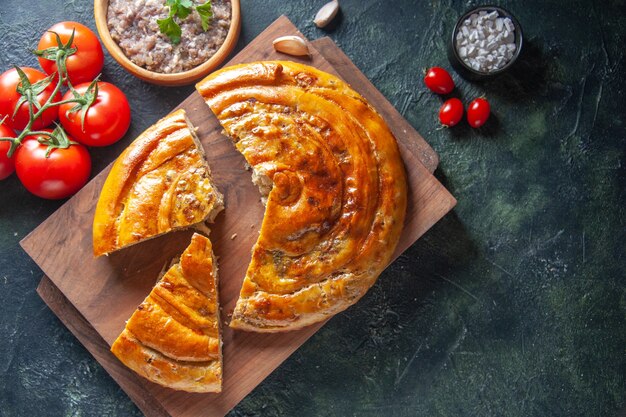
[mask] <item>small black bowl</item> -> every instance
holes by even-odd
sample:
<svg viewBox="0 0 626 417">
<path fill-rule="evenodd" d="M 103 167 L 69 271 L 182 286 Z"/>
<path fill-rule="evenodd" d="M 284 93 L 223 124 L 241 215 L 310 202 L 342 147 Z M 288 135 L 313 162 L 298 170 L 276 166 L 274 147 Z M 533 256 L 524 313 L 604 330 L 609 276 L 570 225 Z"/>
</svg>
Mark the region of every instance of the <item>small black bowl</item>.
<svg viewBox="0 0 626 417">
<path fill-rule="evenodd" d="M 474 80 L 482 80 L 492 78 L 503 73 L 515 63 L 522 49 L 523 41 L 523 35 L 522 28 L 517 19 L 509 11 L 497 6 L 486 5 L 474 8 L 468 11 L 459 18 L 455 26 L 452 34 L 451 41 L 448 47 L 448 57 L 452 65 L 462 77 Z M 515 38 L 516 49 L 511 59 L 500 69 L 490 72 L 484 72 L 476 70 L 467 65 L 459 55 L 456 46 L 456 39 L 459 29 L 465 20 L 469 18 L 472 14 L 481 12 L 486 11 L 488 12 L 497 11 L 500 17 L 506 17 L 510 18 L 514 26 L 515 30 L 514 34 Z"/>
</svg>

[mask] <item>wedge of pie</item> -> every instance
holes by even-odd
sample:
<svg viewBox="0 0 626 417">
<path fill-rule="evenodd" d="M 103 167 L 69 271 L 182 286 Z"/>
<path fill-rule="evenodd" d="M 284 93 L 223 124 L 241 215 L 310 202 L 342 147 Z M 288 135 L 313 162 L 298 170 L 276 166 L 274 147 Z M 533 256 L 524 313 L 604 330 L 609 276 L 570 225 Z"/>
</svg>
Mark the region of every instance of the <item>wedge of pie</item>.
<svg viewBox="0 0 626 417">
<path fill-rule="evenodd" d="M 403 227 L 407 201 L 406 175 L 395 138 L 382 118 L 364 99 L 339 78 L 306 65 L 285 61 L 266 61 L 228 67 L 212 74 L 195 86 L 255 173 L 252 180 L 259 185 L 266 207 L 259 238 L 252 250 L 252 256 L 230 324 L 233 328 L 263 332 L 292 330 L 323 320 L 353 304 L 363 296 L 391 260 Z"/>
<path fill-rule="evenodd" d="M 220 392 L 222 380 L 222 358 L 217 286 L 217 269 L 209 239 L 199 234 L 194 234 L 189 245 L 182 255 L 179 262 L 168 270 L 128 321 L 124 330 L 111 347 L 111 351 L 128 367 L 148 380 L 170 388 L 192 392 Z"/>
<path fill-rule="evenodd" d="M 186 117 L 183 109 L 170 114 L 142 133 L 116 160 L 104 184 L 96 209 L 93 227 L 93 246 L 95 255 L 100 256 L 173 230 L 184 228 L 212 221 L 223 208 L 223 197 L 213 184 L 209 167 L 204 157 L 203 149 L 195 134 L 195 130 Z"/>
</svg>

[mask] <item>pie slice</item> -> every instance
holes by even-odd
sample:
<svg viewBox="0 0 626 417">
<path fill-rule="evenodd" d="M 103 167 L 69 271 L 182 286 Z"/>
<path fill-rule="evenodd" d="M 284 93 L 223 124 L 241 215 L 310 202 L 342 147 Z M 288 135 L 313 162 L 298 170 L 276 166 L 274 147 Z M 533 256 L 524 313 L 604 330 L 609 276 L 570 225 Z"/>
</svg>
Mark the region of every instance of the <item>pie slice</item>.
<svg viewBox="0 0 626 417">
<path fill-rule="evenodd" d="M 222 381 L 222 362 L 220 326 L 217 287 L 217 270 L 210 240 L 202 235 L 194 234 L 189 245 L 182 255 L 179 262 L 168 270 L 128 321 L 124 330 L 111 347 L 111 351 L 128 367 L 148 380 L 169 388 L 193 392 L 220 392 Z"/>
<path fill-rule="evenodd" d="M 254 171 L 252 180 L 259 185 L 266 207 L 259 238 L 252 250 L 252 256 L 230 324 L 234 328 L 262 332 L 293 330 L 325 319 L 355 303 L 363 296 L 391 260 L 403 227 L 407 202 L 406 174 L 395 138 L 382 118 L 364 99 L 339 78 L 306 65 L 285 61 L 265 61 L 232 66 L 213 73 L 198 84 L 197 89 Z"/>
<path fill-rule="evenodd" d="M 93 227 L 93 244 L 95 256 L 100 256 L 173 230 L 200 224 L 206 221 L 212 222 L 217 214 L 223 209 L 223 197 L 213 184 L 210 169 L 204 157 L 203 149 L 195 134 L 195 130 L 181 109 L 170 114 L 142 133 L 116 160 L 104 184 L 96 209 Z"/>
</svg>

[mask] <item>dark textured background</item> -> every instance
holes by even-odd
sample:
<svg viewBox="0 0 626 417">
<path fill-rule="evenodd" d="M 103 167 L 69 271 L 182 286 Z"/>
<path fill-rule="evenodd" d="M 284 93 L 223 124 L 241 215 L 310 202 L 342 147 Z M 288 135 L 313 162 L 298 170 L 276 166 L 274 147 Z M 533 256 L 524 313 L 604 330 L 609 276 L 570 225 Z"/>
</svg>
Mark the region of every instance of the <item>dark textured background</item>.
<svg viewBox="0 0 626 417">
<path fill-rule="evenodd" d="M 551 1 L 537 0 L 495 1 L 517 15 L 525 30 L 527 46 L 516 71 L 490 83 L 472 84 L 453 75 L 464 100 L 486 94 L 496 114 L 480 132 L 464 126 L 439 130 L 435 115 L 441 99 L 425 90 L 421 80 L 422 69 L 435 64 L 449 66 L 445 56 L 446 42 L 458 15 L 477 1 L 342 0 L 343 16 L 330 35 L 439 153 L 442 159 L 437 175 L 458 199 L 458 207 L 396 261 L 358 305 L 335 318 L 231 412 L 231 416 L 624 416 L 626 396 L 626 164 L 625 69 L 626 11 L 625 1 Z M 19 247 L 17 242 L 63 203 L 43 201 L 26 193 L 15 176 L 0 184 L 0 416 L 138 416 L 140 412 L 89 354 L 52 314 L 34 292 L 42 273 Z M 29 52 L 45 29 L 60 20 L 77 20 L 94 28 L 91 0 L 25 2 L 0 0 L 0 71 L 15 63 L 37 66 Z M 188 95 L 193 89 L 153 87 L 129 76 L 107 55 L 104 77 L 126 91 L 134 112 L 131 132 L 114 147 L 93 150 L 94 174 L 107 166 L 133 138 Z M 286 14 L 310 39 L 326 35 L 310 22 L 324 0 L 244 0 L 240 49 L 280 14 Z"/>
</svg>

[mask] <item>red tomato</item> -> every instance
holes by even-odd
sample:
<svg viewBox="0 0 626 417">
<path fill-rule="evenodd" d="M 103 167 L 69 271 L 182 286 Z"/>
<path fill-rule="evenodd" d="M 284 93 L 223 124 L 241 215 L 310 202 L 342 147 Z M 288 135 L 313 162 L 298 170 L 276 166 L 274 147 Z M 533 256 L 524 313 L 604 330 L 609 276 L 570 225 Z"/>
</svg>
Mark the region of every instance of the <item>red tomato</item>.
<svg viewBox="0 0 626 417">
<path fill-rule="evenodd" d="M 10 176 L 14 172 L 15 168 L 14 157 L 9 158 L 7 154 L 10 148 L 11 143 L 7 141 L 0 141 L 0 181 Z M 11 129 L 7 127 L 3 124 L 0 124 L 0 137 L 16 137 L 15 132 Z"/>
<path fill-rule="evenodd" d="M 461 101 L 457 98 L 452 98 L 445 101 L 441 107 L 439 113 L 439 119 L 442 124 L 448 127 L 452 127 L 459 123 L 462 118 L 464 111 L 463 105 Z"/>
<path fill-rule="evenodd" d="M 17 150 L 15 156 L 15 163 L 17 176 L 28 191 L 37 196 L 48 199 L 61 199 L 71 196 L 86 184 L 91 171 L 91 158 L 86 148 L 81 145 L 73 144 L 64 149 L 58 148 L 51 150 L 48 158 L 46 158 L 47 145 L 39 143 L 36 136 L 27 136 Z"/>
<path fill-rule="evenodd" d="M 13 68 L 0 75 L 0 119 L 5 116 L 8 116 L 4 123 L 9 127 L 15 130 L 22 130 L 29 123 L 29 112 L 27 103 L 22 103 L 14 118 L 13 112 L 21 96 L 17 91 L 17 87 L 21 84 L 17 71 Z M 48 109 L 33 123 L 32 129 L 38 130 L 51 124 L 58 117 L 58 107 L 55 106 Z M 27 67 L 20 67 L 32 84 L 45 78 L 45 74 L 35 69 Z M 37 101 L 42 105 L 49 99 L 53 92 L 55 87 L 54 83 L 52 83 L 37 96 Z M 61 95 L 58 92 L 53 101 L 59 101 Z"/>
<path fill-rule="evenodd" d="M 471 102 L 468 108 L 467 113 L 467 119 L 469 124 L 474 128 L 480 127 L 485 124 L 488 119 L 490 115 L 490 104 L 486 99 L 482 98 L 477 98 Z"/>
<path fill-rule="evenodd" d="M 79 142 L 88 146 L 106 146 L 114 143 L 123 137 L 130 125 L 131 117 L 129 104 L 124 93 L 112 84 L 104 82 L 98 82 L 98 96 L 88 109 L 84 121 L 84 131 L 81 123 L 82 109 L 75 112 L 70 112 L 76 103 L 62 104 L 59 109 L 60 122 L 67 132 Z M 87 90 L 90 83 L 84 83 L 74 87 L 82 96 Z M 63 98 L 63 100 L 74 98 L 72 93 L 68 91 Z"/>
<path fill-rule="evenodd" d="M 448 94 L 455 88 L 454 82 L 452 78 L 448 72 L 444 69 L 440 67 L 433 67 L 428 70 L 425 76 L 424 81 L 426 85 L 429 89 L 435 93 L 440 94 Z"/>
<path fill-rule="evenodd" d="M 66 66 L 70 82 L 74 84 L 91 81 L 101 72 L 104 62 L 104 54 L 100 43 L 97 37 L 88 27 L 76 22 L 67 21 L 58 23 L 53 26 L 41 36 L 37 50 L 45 50 L 45 49 L 58 46 L 57 40 L 54 32 L 58 34 L 64 44 L 68 42 L 72 34 L 72 31 L 75 30 L 74 40 L 71 46 L 77 49 L 75 53 L 67 57 Z M 55 61 L 39 57 L 39 62 L 42 68 L 47 74 L 51 74 L 57 71 L 57 66 Z"/>
</svg>

